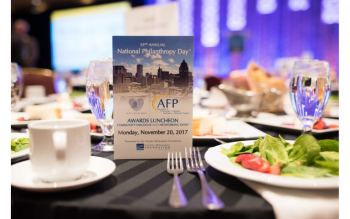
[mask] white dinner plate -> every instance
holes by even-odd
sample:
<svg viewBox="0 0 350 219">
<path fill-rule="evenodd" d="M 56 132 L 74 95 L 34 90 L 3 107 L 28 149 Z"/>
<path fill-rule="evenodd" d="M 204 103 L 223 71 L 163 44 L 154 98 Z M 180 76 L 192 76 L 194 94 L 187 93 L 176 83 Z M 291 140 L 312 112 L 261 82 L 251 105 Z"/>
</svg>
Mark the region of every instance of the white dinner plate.
<svg viewBox="0 0 350 219">
<path fill-rule="evenodd" d="M 299 132 L 301 133 L 302 127 L 301 123 L 300 122 L 296 117 L 289 115 L 285 115 L 283 116 L 276 116 L 260 118 L 249 118 L 245 119 L 245 121 L 256 124 L 267 126 L 274 128 L 289 130 Z M 319 130 L 313 129 L 312 132 L 314 134 L 330 133 L 339 131 L 339 128 L 328 128 L 330 129 Z M 333 125 L 338 125 L 339 127 L 339 120 L 335 119 L 326 118 L 322 118 L 322 119 L 326 124 L 326 126 Z"/>
<path fill-rule="evenodd" d="M 11 154 L 11 159 L 19 158 L 25 156 L 29 154 L 29 148 L 24 150 Z M 24 133 L 11 133 L 11 139 L 12 137 L 21 138 L 27 138 L 29 137 L 28 134 Z"/>
<path fill-rule="evenodd" d="M 195 140 L 207 140 L 216 138 L 224 140 L 245 139 L 254 139 L 259 137 L 259 136 L 263 137 L 267 134 L 263 132 L 248 124 L 243 121 L 239 120 L 230 120 L 226 122 L 227 128 L 227 129 L 225 134 L 215 135 L 193 136 L 194 141 Z"/>
<path fill-rule="evenodd" d="M 220 171 L 238 178 L 249 180 L 270 185 L 284 187 L 292 188 L 309 189 L 330 189 L 339 188 L 339 177 L 319 178 L 310 179 L 285 176 L 272 175 L 270 174 L 254 171 L 240 167 L 230 162 L 228 157 L 221 153 L 221 147 L 230 148 L 235 142 L 230 142 L 232 143 L 223 144 L 215 147 L 209 148 L 205 155 L 205 159 L 208 164 L 214 168 Z M 241 141 L 245 145 L 249 145 L 255 143 L 252 139 L 251 141 Z M 288 142 L 293 143 L 293 140 Z"/>
<path fill-rule="evenodd" d="M 23 117 L 26 119 L 27 118 L 27 114 L 24 112 L 12 112 L 11 115 L 11 126 L 18 127 L 25 127 L 30 123 L 34 121 L 19 121 L 16 119 Z M 64 119 L 74 119 L 76 115 L 81 114 L 81 112 L 74 110 L 62 110 L 61 112 L 63 120 Z"/>
<path fill-rule="evenodd" d="M 229 120 L 231 121 L 227 121 L 227 129 L 228 133 L 224 134 L 209 135 L 199 136 L 193 136 L 193 140 L 197 141 L 202 140 L 212 140 L 215 138 L 221 139 L 225 141 L 231 141 L 237 139 L 254 139 L 259 137 L 259 136 L 263 137 L 267 134 L 246 123 L 242 121 L 238 120 Z M 96 140 L 102 140 L 104 134 L 100 133 L 90 133 L 91 137 Z"/>
<path fill-rule="evenodd" d="M 11 166 L 11 185 L 18 188 L 25 190 L 39 192 L 55 192 L 71 190 L 80 188 L 88 186 L 101 180 L 110 175 L 116 168 L 115 164 L 111 161 L 105 158 L 91 156 L 90 165 L 80 178 L 75 180 L 63 182 L 50 183 L 41 181 L 32 170 L 30 160 L 18 163 Z"/>
</svg>

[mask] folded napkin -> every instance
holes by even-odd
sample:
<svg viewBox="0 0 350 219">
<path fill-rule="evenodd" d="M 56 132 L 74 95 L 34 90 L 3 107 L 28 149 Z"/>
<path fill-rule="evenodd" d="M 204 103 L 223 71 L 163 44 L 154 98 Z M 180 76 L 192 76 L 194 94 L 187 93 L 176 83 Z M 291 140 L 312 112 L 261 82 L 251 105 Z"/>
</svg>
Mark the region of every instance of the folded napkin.
<svg viewBox="0 0 350 219">
<path fill-rule="evenodd" d="M 272 205 L 276 218 L 277 219 L 328 219 L 339 218 L 339 189 L 327 190 L 320 189 L 316 190 L 304 189 L 298 189 L 277 187 L 246 180 L 240 180 L 243 182 L 259 194 Z"/>
</svg>

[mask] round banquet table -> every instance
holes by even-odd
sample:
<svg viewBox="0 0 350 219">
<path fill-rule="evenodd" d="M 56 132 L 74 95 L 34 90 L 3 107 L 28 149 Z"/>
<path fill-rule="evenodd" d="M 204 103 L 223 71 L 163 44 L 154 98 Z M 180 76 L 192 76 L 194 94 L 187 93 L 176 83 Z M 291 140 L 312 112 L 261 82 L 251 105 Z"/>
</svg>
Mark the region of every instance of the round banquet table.
<svg viewBox="0 0 350 219">
<path fill-rule="evenodd" d="M 261 219 L 268 218 L 275 218 L 272 206 L 260 196 L 237 178 L 223 173 L 205 164 L 206 168 L 205 176 L 210 186 L 214 192 L 226 205 L 222 211 L 208 211 L 201 205 L 201 186 L 197 174 L 191 174 L 186 171 L 179 176 L 182 188 L 188 200 L 188 207 L 177 209 L 169 207 L 168 200 L 174 177 L 166 172 L 166 160 L 114 160 L 113 153 L 97 152 L 92 152 L 92 156 L 104 157 L 113 161 L 116 165 L 116 170 L 108 177 L 90 186 L 72 191 L 53 193 L 44 193 L 30 192 L 11 187 L 11 218 L 32 219 L 81 218 L 87 219 L 106 218 L 165 218 L 169 219 L 174 218 L 188 219 L 203 218 L 257 218 Z M 279 134 L 287 140 L 295 140 L 297 135 L 275 130 L 271 130 L 259 125 L 252 125 L 264 132 L 278 138 Z M 210 142 L 206 145 L 197 145 L 195 141 L 194 146 L 199 146 L 203 160 L 205 153 L 210 146 L 218 145 L 218 143 Z M 338 132 L 331 134 L 314 136 L 318 139 L 332 139 L 339 140 Z M 12 164 L 27 160 L 29 156 L 12 161 Z M 93 141 L 92 145 L 97 144 Z"/>
</svg>

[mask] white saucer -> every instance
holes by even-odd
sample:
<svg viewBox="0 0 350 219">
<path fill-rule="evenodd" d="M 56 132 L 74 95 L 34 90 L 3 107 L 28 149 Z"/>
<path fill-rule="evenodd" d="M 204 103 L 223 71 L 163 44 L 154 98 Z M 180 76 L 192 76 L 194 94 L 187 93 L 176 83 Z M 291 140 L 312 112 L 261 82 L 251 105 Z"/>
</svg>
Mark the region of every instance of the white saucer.
<svg viewBox="0 0 350 219">
<path fill-rule="evenodd" d="M 11 166 L 11 185 L 18 188 L 25 190 L 39 192 L 56 192 L 76 189 L 88 186 L 94 183 L 103 179 L 108 176 L 114 171 L 116 167 L 114 163 L 108 159 L 92 156 L 91 155 L 90 163 L 89 167 L 84 173 L 82 177 L 76 180 L 63 182 L 52 183 L 44 182 L 38 178 L 34 172 L 32 172 L 30 160 L 18 163 Z"/>
</svg>

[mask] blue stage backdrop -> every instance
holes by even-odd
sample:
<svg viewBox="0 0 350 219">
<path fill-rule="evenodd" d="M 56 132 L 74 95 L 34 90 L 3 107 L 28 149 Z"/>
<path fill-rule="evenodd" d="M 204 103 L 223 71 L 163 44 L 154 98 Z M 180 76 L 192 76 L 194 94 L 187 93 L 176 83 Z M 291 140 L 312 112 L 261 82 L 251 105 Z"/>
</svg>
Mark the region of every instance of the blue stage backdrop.
<svg viewBox="0 0 350 219">
<path fill-rule="evenodd" d="M 245 69 L 250 60 L 253 60 L 268 70 L 273 70 L 276 59 L 286 57 L 300 57 L 305 52 L 314 59 L 325 60 L 329 61 L 331 69 L 338 73 L 339 63 L 339 45 L 338 0 L 332 0 L 179 0 L 180 35 L 193 35 L 195 48 L 194 59 L 194 71 L 197 76 L 214 75 L 225 78 L 232 70 Z M 165 4 L 174 0 L 145 0 L 145 4 Z"/>
</svg>

